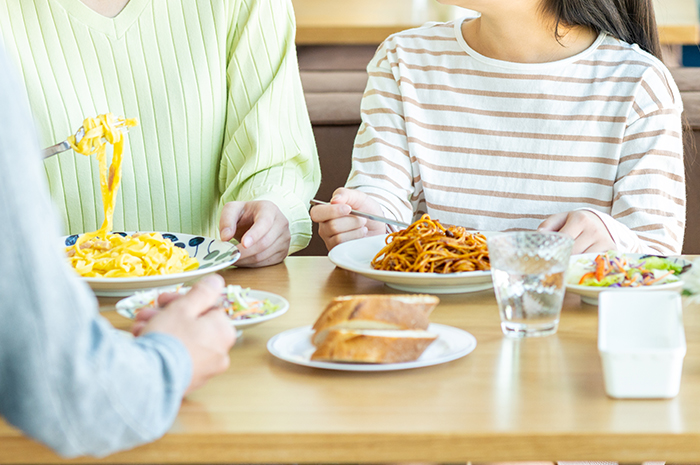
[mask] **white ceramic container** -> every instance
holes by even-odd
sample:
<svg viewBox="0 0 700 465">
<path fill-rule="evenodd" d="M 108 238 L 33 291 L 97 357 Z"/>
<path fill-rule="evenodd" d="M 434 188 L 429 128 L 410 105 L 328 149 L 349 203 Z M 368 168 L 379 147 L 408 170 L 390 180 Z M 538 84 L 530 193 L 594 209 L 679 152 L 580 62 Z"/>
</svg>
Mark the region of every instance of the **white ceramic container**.
<svg viewBox="0 0 700 465">
<path fill-rule="evenodd" d="M 637 291 L 632 292 L 618 291 L 601 293 L 599 297 L 599 321 L 598 346 L 602 361 L 606 392 L 612 398 L 673 398 L 679 393 L 683 359 L 686 353 L 686 344 L 683 325 L 681 296 L 675 291 Z"/>
</svg>

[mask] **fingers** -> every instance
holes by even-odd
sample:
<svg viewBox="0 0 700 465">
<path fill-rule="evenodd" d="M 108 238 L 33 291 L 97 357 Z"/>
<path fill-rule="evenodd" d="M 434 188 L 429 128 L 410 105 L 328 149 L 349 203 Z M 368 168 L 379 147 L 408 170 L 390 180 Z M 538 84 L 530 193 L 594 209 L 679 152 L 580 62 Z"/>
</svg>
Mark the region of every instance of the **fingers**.
<svg viewBox="0 0 700 465">
<path fill-rule="evenodd" d="M 270 202 L 259 202 L 254 208 L 253 224 L 245 233 L 241 239 L 241 245 L 246 248 L 250 248 L 270 232 L 274 228 L 276 230 L 289 229 L 288 221 L 284 215 L 279 211 L 278 207 Z"/>
<path fill-rule="evenodd" d="M 210 325 L 220 332 L 217 336 L 225 350 L 222 352 L 228 357 L 229 350 L 232 348 L 236 341 L 236 332 L 235 327 L 231 325 L 231 321 L 224 311 L 219 309 L 213 309 L 201 315 L 200 320 L 205 323 Z"/>
<path fill-rule="evenodd" d="M 287 247 L 283 248 L 271 248 L 263 250 L 259 253 L 254 254 L 244 258 L 236 262 L 236 265 L 240 267 L 259 267 L 268 266 L 280 263 L 286 258 L 289 250 L 289 242 L 287 242 Z"/>
<path fill-rule="evenodd" d="M 369 231 L 367 227 L 364 227 L 357 229 L 332 236 L 328 237 L 321 236 L 325 243 L 329 251 L 339 244 L 350 241 L 366 237 Z"/>
<path fill-rule="evenodd" d="M 229 202 L 224 205 L 221 215 L 219 227 L 220 229 L 220 236 L 222 241 L 230 241 L 234 236 L 236 232 L 238 222 L 244 211 L 246 202 Z"/>
<path fill-rule="evenodd" d="M 158 314 L 159 310 L 156 308 L 150 307 L 140 309 L 137 313 L 136 312 L 135 321 L 142 321 L 146 322 Z"/>
<path fill-rule="evenodd" d="M 540 231 L 560 231 L 566 222 L 568 216 L 568 212 L 564 212 L 562 213 L 558 213 L 551 216 L 546 219 L 536 228 Z"/>
<path fill-rule="evenodd" d="M 210 274 L 203 278 L 193 286 L 189 292 L 171 304 L 171 306 L 177 306 L 184 309 L 190 316 L 197 317 L 218 304 L 225 284 L 223 278 L 217 274 Z"/>
<path fill-rule="evenodd" d="M 159 309 L 150 307 L 139 309 L 139 311 L 136 314 L 135 319 L 135 323 L 132 325 L 131 332 L 134 336 L 139 336 L 143 330 L 150 320 L 156 316 L 160 311 Z"/>
<path fill-rule="evenodd" d="M 352 209 L 360 208 L 366 201 L 368 196 L 362 192 L 352 189 L 340 188 L 335 191 L 331 200 L 331 205 L 322 205 L 314 206 L 310 212 L 311 217 L 314 222 L 320 223 L 349 215 Z"/>
<path fill-rule="evenodd" d="M 245 257 L 236 262 L 236 266 L 241 267 L 261 267 L 268 266 L 280 263 L 285 259 L 288 251 L 288 247 L 286 250 L 270 250 L 272 249 L 265 250 L 260 253 Z"/>
<path fill-rule="evenodd" d="M 191 383 L 186 392 L 189 393 L 205 384 L 210 378 L 227 370 L 230 365 L 229 351 L 236 341 L 236 331 L 223 311 L 214 308 L 200 316 L 193 325 L 192 329 L 196 329 L 197 334 L 193 339 L 189 339 L 189 348 L 193 361 L 193 372 Z"/>
<path fill-rule="evenodd" d="M 324 222 L 319 224 L 319 234 L 324 241 L 329 251 L 340 243 L 364 237 L 368 234 L 367 219 L 352 216 L 348 216 Z"/>
<path fill-rule="evenodd" d="M 170 303 L 176 300 L 182 296 L 182 294 L 175 292 L 164 292 L 158 296 L 157 301 L 157 305 L 160 307 L 164 307 Z"/>
<path fill-rule="evenodd" d="M 600 234 L 586 232 L 581 234 L 575 244 L 571 254 L 590 253 L 604 253 L 617 247 L 609 236 Z"/>
<path fill-rule="evenodd" d="M 349 215 L 352 208 L 348 204 L 342 204 L 322 205 L 318 205 L 311 208 L 310 215 L 312 220 L 317 223 L 321 223 L 335 219 L 347 216 Z"/>
<path fill-rule="evenodd" d="M 568 235 L 574 239 L 574 244 L 572 250 L 572 254 L 578 254 L 592 252 L 603 252 L 615 248 L 615 244 L 604 223 L 597 215 L 592 212 L 583 210 L 566 212 L 553 215 L 545 220 L 538 229 L 542 231 L 556 231 Z"/>
<path fill-rule="evenodd" d="M 148 322 L 144 321 L 138 321 L 132 325 L 131 332 L 135 337 L 136 337 L 140 336 Z"/>
<path fill-rule="evenodd" d="M 367 202 L 368 196 L 364 192 L 354 189 L 340 188 L 335 191 L 331 200 L 331 204 L 345 204 L 349 205 L 354 209 L 359 209 Z"/>
<path fill-rule="evenodd" d="M 583 226 L 580 222 L 572 221 L 568 221 L 557 231 L 568 235 L 576 240 L 580 236 L 584 230 Z"/>
<path fill-rule="evenodd" d="M 222 240 L 229 240 L 233 237 L 239 238 L 240 243 L 238 247 L 242 255 L 235 265 L 240 266 L 265 266 L 281 262 L 288 253 L 291 240 L 291 235 L 289 231 L 289 223 L 287 219 L 273 202 L 262 200 L 261 201 L 231 202 L 227 203 L 222 212 L 220 223 L 220 232 Z"/>
<path fill-rule="evenodd" d="M 323 234 L 328 236 L 328 237 L 360 229 L 367 226 L 368 220 L 364 218 L 353 216 L 346 216 L 344 217 L 338 218 L 319 224 L 319 233 L 322 229 Z"/>
<path fill-rule="evenodd" d="M 250 248 L 241 248 L 241 257 L 236 263 L 237 266 L 266 266 L 278 263 L 285 259 L 291 242 L 291 235 L 287 226 L 283 227 L 274 227 Z"/>
</svg>

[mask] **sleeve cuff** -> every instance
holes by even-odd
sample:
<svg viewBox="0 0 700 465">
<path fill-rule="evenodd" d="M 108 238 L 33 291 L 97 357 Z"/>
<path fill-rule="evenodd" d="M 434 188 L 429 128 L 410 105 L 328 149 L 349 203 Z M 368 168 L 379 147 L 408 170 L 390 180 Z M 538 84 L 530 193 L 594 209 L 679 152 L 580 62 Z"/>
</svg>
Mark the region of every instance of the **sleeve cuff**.
<svg viewBox="0 0 700 465">
<path fill-rule="evenodd" d="M 181 399 L 191 382 L 193 369 L 191 356 L 183 343 L 175 337 L 165 333 L 155 332 L 151 332 L 136 338 L 136 342 L 142 346 L 156 352 L 161 356 L 167 371 L 166 376 L 171 387 L 171 392 L 176 393 Z"/>
</svg>

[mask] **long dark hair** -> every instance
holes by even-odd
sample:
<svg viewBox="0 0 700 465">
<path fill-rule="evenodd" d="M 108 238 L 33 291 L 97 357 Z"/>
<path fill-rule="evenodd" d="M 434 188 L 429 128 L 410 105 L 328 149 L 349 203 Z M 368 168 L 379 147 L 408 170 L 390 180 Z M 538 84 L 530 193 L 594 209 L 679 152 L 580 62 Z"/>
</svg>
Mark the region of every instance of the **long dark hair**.
<svg viewBox="0 0 700 465">
<path fill-rule="evenodd" d="M 652 0 L 542 0 L 541 8 L 545 14 L 553 16 L 555 20 L 555 34 L 560 37 L 560 27 L 583 26 L 591 29 L 598 33 L 606 32 L 623 41 L 631 44 L 636 43 L 644 50 L 661 59 L 661 51 Z"/>
</svg>

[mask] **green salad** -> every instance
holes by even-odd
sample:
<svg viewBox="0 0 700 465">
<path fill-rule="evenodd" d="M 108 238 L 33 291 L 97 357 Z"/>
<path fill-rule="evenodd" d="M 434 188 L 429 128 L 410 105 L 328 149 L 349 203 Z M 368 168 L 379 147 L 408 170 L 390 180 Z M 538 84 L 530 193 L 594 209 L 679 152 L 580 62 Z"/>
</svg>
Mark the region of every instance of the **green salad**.
<svg viewBox="0 0 700 465">
<path fill-rule="evenodd" d="M 273 304 L 267 299 L 262 300 L 254 299 L 249 297 L 250 288 L 243 288 L 239 285 L 228 285 L 224 291 L 226 297 L 223 301 L 222 305 L 227 312 L 230 318 L 234 320 L 242 320 L 254 318 L 270 314 L 279 309 L 279 305 Z"/>
<path fill-rule="evenodd" d="M 690 265 L 684 265 L 666 257 L 647 255 L 643 255 L 638 258 L 633 258 L 625 254 L 614 251 L 609 251 L 594 258 L 582 258 L 570 264 L 567 279 L 567 283 L 586 286 L 618 288 L 649 286 L 676 282 L 680 280 L 680 274 L 686 270 Z"/>
</svg>

